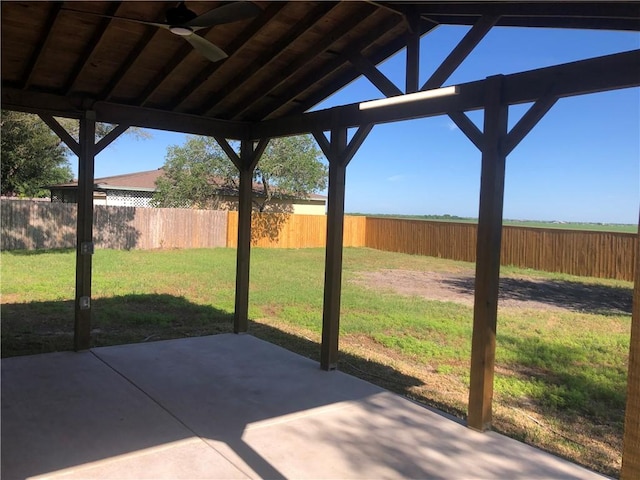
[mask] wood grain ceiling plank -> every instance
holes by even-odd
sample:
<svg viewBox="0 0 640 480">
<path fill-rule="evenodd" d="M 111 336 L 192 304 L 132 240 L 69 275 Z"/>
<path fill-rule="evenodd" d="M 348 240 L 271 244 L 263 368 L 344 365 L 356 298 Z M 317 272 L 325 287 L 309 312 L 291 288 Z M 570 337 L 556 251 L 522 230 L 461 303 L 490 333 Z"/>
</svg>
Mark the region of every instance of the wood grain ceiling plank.
<svg viewBox="0 0 640 480">
<path fill-rule="evenodd" d="M 259 16 L 255 18 L 247 28 L 227 46 L 227 53 L 231 56 L 237 52 L 243 47 L 270 22 L 270 20 L 282 10 L 287 4 L 283 2 L 274 2 L 267 7 Z M 220 62 L 216 63 L 211 63 L 195 75 L 189 83 L 170 101 L 168 105 L 170 110 L 180 110 L 181 105 L 192 95 L 197 93 L 199 87 L 202 87 L 210 76 L 214 74 L 223 63 Z"/>
<path fill-rule="evenodd" d="M 50 7 L 44 27 L 42 28 L 40 37 L 29 60 L 26 64 L 19 87 L 25 89 L 30 85 L 33 75 L 33 73 L 36 69 L 44 51 L 51 38 L 51 33 L 60 12 L 62 6 L 62 2 L 55 2 Z"/>
<path fill-rule="evenodd" d="M 311 48 L 298 57 L 299 59 L 291 63 L 285 68 L 281 70 L 261 84 L 261 88 L 253 94 L 246 97 L 243 101 L 227 112 L 228 118 L 237 119 L 242 117 L 256 102 L 262 98 L 266 98 L 269 93 L 282 85 L 302 68 L 317 60 L 317 57 L 323 53 L 338 41 L 344 39 L 347 35 L 351 34 L 354 28 L 366 18 L 373 14 L 377 10 L 374 6 L 367 4 L 362 4 L 358 12 L 346 18 L 329 34 Z"/>
<path fill-rule="evenodd" d="M 74 66 L 63 89 L 66 95 L 70 94 L 73 90 L 80 76 L 86 67 L 90 64 L 89 60 L 94 54 L 102 40 L 107 29 L 112 22 L 112 18 L 102 18 L 99 22 L 90 40 Z M 114 2 L 109 4 L 105 14 L 111 16 L 116 15 L 121 6 L 121 2 Z"/>
<path fill-rule="evenodd" d="M 398 15 L 386 14 L 376 28 L 369 28 L 365 35 L 353 40 L 348 47 L 341 52 L 333 59 L 327 62 L 321 67 L 310 72 L 294 86 L 290 87 L 284 92 L 276 97 L 272 98 L 271 104 L 256 112 L 252 112 L 250 116 L 253 119 L 261 119 L 270 118 L 274 114 L 284 108 L 286 109 L 287 105 L 312 87 L 316 86 L 319 81 L 329 76 L 345 64 L 353 55 L 361 53 L 372 44 L 380 40 L 381 32 L 388 32 L 396 28 L 405 26 L 404 19 Z M 381 58 L 369 58 L 375 65 L 392 53 L 387 47 L 384 51 L 385 56 Z M 399 40 L 393 44 L 394 51 L 402 47 L 405 40 L 401 34 Z M 349 68 L 349 72 L 353 72 L 353 80 L 361 75 L 357 69 Z M 334 88 L 330 86 L 332 92 L 325 95 L 328 96 L 346 84 L 341 82 L 340 87 Z"/>
<path fill-rule="evenodd" d="M 154 38 L 159 34 L 160 30 L 155 27 L 147 26 L 145 32 L 135 46 L 131 51 L 99 95 L 98 98 L 102 100 L 110 100 L 117 89 L 126 76 L 130 73 L 132 68 L 142 53 L 149 43 L 153 42 Z"/>
<path fill-rule="evenodd" d="M 228 82 L 226 86 L 208 99 L 206 103 L 198 113 L 208 116 L 216 116 L 220 111 L 220 102 L 234 93 L 233 92 L 242 87 L 247 81 L 255 76 L 260 74 L 270 63 L 274 61 L 303 34 L 308 30 L 325 15 L 335 8 L 337 8 L 335 2 L 321 2 L 310 10 L 295 24 L 291 30 L 270 46 L 267 50 L 262 52 L 257 62 L 253 62 L 245 69 Z"/>
</svg>

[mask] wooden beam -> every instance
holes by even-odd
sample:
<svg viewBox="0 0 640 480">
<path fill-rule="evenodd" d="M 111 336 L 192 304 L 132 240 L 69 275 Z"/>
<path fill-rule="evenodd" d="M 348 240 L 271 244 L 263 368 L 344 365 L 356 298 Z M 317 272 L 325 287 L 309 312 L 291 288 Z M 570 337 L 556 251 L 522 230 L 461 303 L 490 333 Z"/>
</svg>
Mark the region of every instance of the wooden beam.
<svg viewBox="0 0 640 480">
<path fill-rule="evenodd" d="M 402 91 L 371 62 L 359 53 L 355 53 L 349 57 L 349 61 L 386 97 L 390 97 L 398 95 L 402 95 Z"/>
<path fill-rule="evenodd" d="M 93 197 L 95 150 L 95 114 L 89 110 L 80 121 L 80 147 L 78 177 L 77 219 L 75 308 L 74 337 L 74 348 L 77 351 L 90 349 L 91 311 L 92 256 L 93 252 Z"/>
<path fill-rule="evenodd" d="M 243 163 L 240 155 L 238 155 L 225 138 L 218 136 L 214 135 L 215 140 L 220 146 L 229 158 L 240 171 L 243 167 Z"/>
<path fill-rule="evenodd" d="M 135 101 L 136 105 L 141 106 L 146 106 L 151 98 L 169 78 L 171 73 L 191 54 L 193 54 L 194 50 L 188 42 L 182 42 L 184 43 L 170 59 L 167 63 L 163 64 L 162 68 L 141 94 Z M 204 36 L 209 29 L 203 30 L 200 36 Z"/>
<path fill-rule="evenodd" d="M 630 346 L 628 368 L 627 393 L 623 449 L 621 477 L 622 480 L 630 480 L 640 478 L 640 222 L 636 241 L 634 286 Z"/>
<path fill-rule="evenodd" d="M 402 23 L 402 17 L 394 16 L 383 19 L 377 28 L 373 29 L 353 43 L 334 58 L 325 63 L 322 68 L 311 71 L 300 80 L 294 88 L 288 88 L 284 94 L 279 94 L 275 100 L 277 104 L 264 106 L 259 112 L 252 112 L 252 116 L 260 118 L 266 118 L 270 115 L 274 114 L 286 104 L 317 84 L 321 80 L 332 74 L 346 63 L 353 54 L 364 51 L 372 44 L 380 39 L 380 33 L 396 28 Z M 404 38 L 399 38 L 388 51 L 383 51 L 379 59 L 373 58 L 374 63 L 388 57 L 391 53 L 395 52 L 404 46 Z M 336 91 L 343 85 L 360 76 L 360 72 L 356 70 L 350 70 L 350 79 L 337 83 L 333 82 L 328 86 L 332 93 Z M 364 19 L 354 14 L 350 19 L 355 25 Z M 323 92 L 321 100 L 327 96 Z M 314 56 L 309 56 L 310 60 Z"/>
<path fill-rule="evenodd" d="M 161 29 L 151 26 L 145 26 L 145 32 L 133 49 L 129 53 L 116 72 L 109 81 L 98 97 L 99 100 L 108 101 L 113 95 L 120 83 L 128 73 L 133 65 L 138 59 L 147 46 L 154 41 L 155 36 L 163 34 Z"/>
<path fill-rule="evenodd" d="M 420 35 L 421 37 L 420 26 L 420 15 L 415 9 L 411 8 L 411 11 L 407 13 L 406 18 L 408 25 L 408 30 L 406 36 L 406 41 L 407 45 L 406 52 L 406 72 L 405 93 L 413 93 L 418 91 L 419 85 Z"/>
<path fill-rule="evenodd" d="M 97 142 L 95 150 L 95 155 L 97 155 L 114 141 L 128 129 L 130 125 L 121 124 L 116 126 Z"/>
<path fill-rule="evenodd" d="M 243 139 L 248 132 L 247 123 L 212 119 L 199 116 L 140 107 L 118 105 L 105 102 L 99 102 L 94 105 L 98 121 L 117 124 L 126 124 L 134 126 L 209 136 L 218 136 L 231 139 Z"/>
<path fill-rule="evenodd" d="M 554 95 L 560 98 L 590 93 L 640 86 L 640 50 L 631 51 L 504 76 L 503 99 L 509 105 L 533 102 L 546 95 L 553 88 Z M 360 110 L 358 104 L 353 104 L 255 123 L 250 131 L 253 138 L 274 137 L 301 134 L 311 131 L 327 130 L 333 125 L 347 128 L 370 123 L 376 124 L 442 115 L 455 111 L 467 111 L 480 109 L 484 107 L 485 79 L 458 85 L 458 95 L 429 99 L 405 104 L 382 107 L 374 109 Z"/>
<path fill-rule="evenodd" d="M 483 134 L 478 128 L 467 116 L 464 112 L 453 111 L 448 114 L 452 120 L 476 147 L 481 151 L 483 147 Z"/>
<path fill-rule="evenodd" d="M 45 24 L 41 30 L 42 34 L 38 41 L 30 58 L 25 67 L 20 84 L 23 89 L 27 88 L 30 84 L 38 64 L 42 57 L 42 53 L 46 48 L 53 34 L 53 27 L 57 19 L 63 4 L 62 2 L 56 2 L 51 5 Z"/>
<path fill-rule="evenodd" d="M 199 116 L 140 107 L 120 105 L 107 102 L 97 102 L 92 105 L 97 121 L 106 123 L 119 124 L 186 133 L 210 136 L 217 135 L 232 139 L 242 139 L 247 137 L 250 124 L 245 122 L 212 119 Z M 0 92 L 2 96 L 2 108 L 12 110 L 78 119 L 82 117 L 83 100 L 78 97 L 67 97 L 45 93 L 29 92 L 3 86 Z"/>
<path fill-rule="evenodd" d="M 115 16 L 121 5 L 121 2 L 110 2 L 105 13 L 106 17 L 101 18 L 91 38 L 87 43 L 84 50 L 74 65 L 68 77 L 66 84 L 63 89 L 66 95 L 72 92 L 75 84 L 83 71 L 89 63 L 91 57 L 102 40 L 105 33 L 112 21 L 112 18 L 106 18 Z"/>
<path fill-rule="evenodd" d="M 68 132 L 53 116 L 45 114 L 39 114 L 39 116 L 49 127 L 74 154 L 79 157 L 81 153 L 80 145 Z"/>
<path fill-rule="evenodd" d="M 491 16 L 487 15 L 480 18 L 467 33 L 421 88 L 421 90 L 427 90 L 441 87 L 450 76 L 461 64 L 497 22 L 499 18 L 498 16 Z"/>
<path fill-rule="evenodd" d="M 255 94 L 249 95 L 232 110 L 229 114 L 229 118 L 239 118 L 258 101 L 265 97 L 275 89 L 282 85 L 285 81 L 298 72 L 301 68 L 310 63 L 336 42 L 347 36 L 360 21 L 375 11 L 374 7 L 370 5 L 362 4 L 359 14 L 354 15 L 342 22 L 328 35 L 323 36 L 319 41 L 314 43 L 299 59 L 290 63 L 285 67 L 281 69 L 267 81 L 262 84 L 260 89 Z"/>
<path fill-rule="evenodd" d="M 508 107 L 502 97 L 503 78 L 499 76 L 487 78 L 487 94 L 484 121 L 479 216 L 478 225 L 473 329 L 468 412 L 468 426 L 477 430 L 484 431 L 491 426 L 498 297 L 505 170 L 506 157 L 501 148 L 507 133 Z"/>
<path fill-rule="evenodd" d="M 340 158 L 341 162 L 348 165 L 351 160 L 358 150 L 373 128 L 374 124 L 367 124 L 359 127 L 355 134 L 342 153 Z"/>
<path fill-rule="evenodd" d="M 513 150 L 525 137 L 553 106 L 557 102 L 558 98 L 554 95 L 550 93 L 542 97 L 536 101 L 511 130 L 508 135 L 504 147 L 505 155 L 510 154 Z"/>
<path fill-rule="evenodd" d="M 245 333 L 248 329 L 248 315 L 250 268 L 251 236 L 252 197 L 253 173 L 260 158 L 266 148 L 269 141 L 268 139 L 262 139 L 254 150 L 253 141 L 242 141 L 239 159 L 240 163 L 239 201 L 238 206 L 238 230 L 236 276 L 236 286 L 234 316 L 234 333 Z"/>
</svg>

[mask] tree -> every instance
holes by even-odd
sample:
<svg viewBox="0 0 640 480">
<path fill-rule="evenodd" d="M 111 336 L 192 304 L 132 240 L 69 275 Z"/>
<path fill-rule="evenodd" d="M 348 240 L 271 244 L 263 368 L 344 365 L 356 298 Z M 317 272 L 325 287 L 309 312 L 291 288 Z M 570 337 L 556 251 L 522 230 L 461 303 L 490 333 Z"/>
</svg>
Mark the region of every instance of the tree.
<svg viewBox="0 0 640 480">
<path fill-rule="evenodd" d="M 1 195 L 28 197 L 44 197 L 48 194 L 47 190 L 40 188 L 44 185 L 67 182 L 72 180 L 73 176 L 70 164 L 66 156 L 66 150 L 55 133 L 54 133 L 35 115 L 2 110 L 1 115 Z"/>
<path fill-rule="evenodd" d="M 74 178 L 68 156 L 72 153 L 55 133 L 36 115 L 2 110 L 1 115 L 1 195 L 28 197 L 46 197 L 49 192 L 41 186 L 69 182 Z M 64 118 L 56 119 L 77 141 L 79 136 L 79 120 Z M 96 123 L 96 139 L 102 138 L 114 127 L 110 124 Z M 141 139 L 151 138 L 151 133 L 139 128 L 129 128 L 126 133 Z"/>
<path fill-rule="evenodd" d="M 215 140 L 209 137 L 190 136 L 183 146 L 170 146 L 165 159 L 164 169 L 165 175 L 158 180 L 154 203 L 162 207 L 221 208 L 221 195 L 237 195 L 239 184 L 239 172 Z M 301 199 L 308 198 L 310 194 L 325 189 L 327 182 L 327 168 L 321 160 L 321 154 L 312 138 L 308 135 L 275 139 L 270 141 L 254 172 L 254 188 L 259 190 L 252 200 L 258 211 L 263 212 L 278 199 Z"/>
</svg>

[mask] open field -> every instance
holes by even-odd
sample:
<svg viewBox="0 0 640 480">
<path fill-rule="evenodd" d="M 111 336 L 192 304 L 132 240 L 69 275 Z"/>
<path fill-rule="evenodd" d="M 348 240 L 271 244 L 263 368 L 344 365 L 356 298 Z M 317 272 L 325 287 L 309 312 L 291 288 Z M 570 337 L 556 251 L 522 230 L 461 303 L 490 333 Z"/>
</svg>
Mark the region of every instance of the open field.
<svg viewBox="0 0 640 480">
<path fill-rule="evenodd" d="M 564 230 L 576 230 L 595 231 L 610 232 L 633 233 L 638 233 L 638 226 L 633 224 L 588 223 L 552 221 L 519 220 L 503 219 L 503 225 L 508 226 L 543 228 L 552 228 Z M 393 218 L 415 220 L 442 221 L 447 222 L 466 223 L 477 224 L 478 218 L 462 217 L 447 215 L 421 215 L 371 214 L 349 213 L 347 215 L 362 215 L 370 217 Z"/>
<path fill-rule="evenodd" d="M 593 279 L 504 267 L 499 317 L 495 404 L 495 428 L 523 441 L 531 443 L 609 475 L 617 475 L 620 468 L 631 311 L 632 285 L 628 282 Z M 466 411 L 472 316 L 473 264 L 359 248 L 346 248 L 344 258 L 340 369 L 399 393 L 462 417 Z M 94 310 L 93 343 L 98 346 L 231 332 L 235 278 L 235 249 L 211 249 L 142 251 L 99 250 L 94 257 L 93 306 Z M 75 251 L 2 252 L 2 356 L 7 356 L 70 349 L 72 336 Z M 252 251 L 250 310 L 252 334 L 312 358 L 318 358 L 322 310 L 324 249 L 256 249 Z"/>
</svg>

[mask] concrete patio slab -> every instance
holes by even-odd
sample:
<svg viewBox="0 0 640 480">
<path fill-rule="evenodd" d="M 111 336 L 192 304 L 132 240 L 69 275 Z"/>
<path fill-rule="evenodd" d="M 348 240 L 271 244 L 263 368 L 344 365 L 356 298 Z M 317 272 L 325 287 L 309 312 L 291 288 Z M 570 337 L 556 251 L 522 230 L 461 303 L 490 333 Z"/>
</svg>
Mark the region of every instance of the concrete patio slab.
<svg viewBox="0 0 640 480">
<path fill-rule="evenodd" d="M 138 388 L 129 382 L 90 352 L 76 353 L 65 352 L 3 359 L 1 364 L 2 380 L 1 403 L 1 464 L 0 475 L 2 479 L 18 479 L 44 476 L 51 477 L 56 472 L 76 478 L 209 478 L 212 471 L 225 478 L 248 478 Z"/>
<path fill-rule="evenodd" d="M 13 358 L 2 360 L 2 478 L 54 477 L 65 478 L 270 478 L 543 478 L 594 479 L 603 477 L 571 463 L 501 435 L 476 433 L 446 416 L 344 373 L 320 371 L 318 363 L 248 335 L 226 335 L 101 348 L 80 354 L 66 353 Z"/>
</svg>

